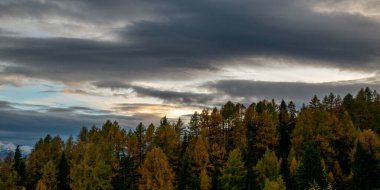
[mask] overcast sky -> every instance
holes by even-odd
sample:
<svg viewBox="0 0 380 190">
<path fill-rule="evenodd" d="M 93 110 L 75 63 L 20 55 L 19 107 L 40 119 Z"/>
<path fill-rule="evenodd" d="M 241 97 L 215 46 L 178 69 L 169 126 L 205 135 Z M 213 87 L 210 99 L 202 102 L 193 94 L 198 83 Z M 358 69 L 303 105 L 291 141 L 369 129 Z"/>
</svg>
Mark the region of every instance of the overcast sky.
<svg viewBox="0 0 380 190">
<path fill-rule="evenodd" d="M 27 145 L 33 145 L 38 138 L 47 134 L 67 136 L 77 134 L 82 126 L 100 125 L 107 119 L 117 120 L 125 128 L 134 127 L 142 120 L 147 126 L 150 122 L 157 123 L 160 117 L 166 115 L 170 118 L 184 117 L 205 107 L 219 106 L 228 100 L 247 104 L 261 99 L 292 100 L 298 104 L 307 103 L 313 95 L 325 95 L 331 92 L 338 94 L 354 93 L 365 86 L 380 90 L 380 1 L 376 0 L 230 0 L 155 1 L 127 0 L 114 1 L 92 0 L 1 0 L 0 5 L 0 142 Z"/>
</svg>

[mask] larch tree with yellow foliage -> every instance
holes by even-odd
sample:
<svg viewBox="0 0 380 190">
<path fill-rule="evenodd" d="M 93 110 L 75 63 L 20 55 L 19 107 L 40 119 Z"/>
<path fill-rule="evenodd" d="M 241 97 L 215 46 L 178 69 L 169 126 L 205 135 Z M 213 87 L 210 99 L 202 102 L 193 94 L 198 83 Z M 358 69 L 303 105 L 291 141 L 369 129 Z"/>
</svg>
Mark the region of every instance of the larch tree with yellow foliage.
<svg viewBox="0 0 380 190">
<path fill-rule="evenodd" d="M 142 165 L 139 170 L 141 177 L 139 183 L 139 190 L 170 190 L 175 189 L 173 185 L 175 176 L 173 170 L 170 168 L 168 160 L 166 156 L 162 150 L 158 147 L 154 147 L 151 151 L 148 152 L 144 161 Z"/>
</svg>

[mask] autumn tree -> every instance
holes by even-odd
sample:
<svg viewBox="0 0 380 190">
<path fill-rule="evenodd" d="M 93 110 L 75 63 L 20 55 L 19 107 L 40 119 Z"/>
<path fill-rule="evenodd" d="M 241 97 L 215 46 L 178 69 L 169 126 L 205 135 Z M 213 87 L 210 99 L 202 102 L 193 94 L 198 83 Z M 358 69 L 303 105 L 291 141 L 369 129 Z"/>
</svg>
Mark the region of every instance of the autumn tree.
<svg viewBox="0 0 380 190">
<path fill-rule="evenodd" d="M 133 129 L 121 128 L 117 122 L 106 121 L 101 127 L 82 128 L 76 138 L 70 137 L 65 142 L 58 136 L 47 135 L 37 141 L 30 154 L 26 156 L 21 155 L 20 147 L 16 148 L 15 154 L 11 153 L 0 160 L 0 189 L 84 189 L 180 189 L 275 189 L 321 189 L 375 189 L 380 187 L 377 179 L 380 178 L 380 94 L 368 88 L 363 88 L 354 96 L 347 94 L 342 100 L 339 95 L 330 93 L 321 100 L 315 95 L 308 104 L 304 104 L 298 112 L 294 103 L 282 101 L 278 106 L 274 100 L 265 100 L 254 102 L 247 107 L 242 104 L 229 101 L 220 108 L 206 108 L 192 116 L 187 125 L 180 119 L 171 122 L 166 116 L 161 119 L 157 128 L 152 123 L 146 128 L 141 122 Z"/>
<path fill-rule="evenodd" d="M 37 142 L 28 159 L 28 163 L 26 167 L 27 179 L 27 187 L 30 189 L 34 189 L 37 183 L 42 177 L 43 171 L 42 171 L 44 167 L 51 159 L 55 162 L 53 163 L 58 163 L 63 145 L 63 141 L 62 140 L 59 136 L 51 137 L 50 135 L 46 135 L 46 137 L 42 139 L 42 138 Z"/>
<path fill-rule="evenodd" d="M 147 153 L 146 157 L 142 165 L 139 170 L 141 176 L 139 184 L 139 189 L 143 190 L 147 189 L 152 190 L 169 190 L 174 189 L 174 174 L 164 153 L 160 148 L 156 147 Z"/>
<path fill-rule="evenodd" d="M 172 167 L 177 167 L 179 161 L 180 151 L 181 144 L 180 143 L 179 135 L 173 126 L 169 124 L 165 116 L 161 121 L 161 126 L 160 126 L 156 129 L 154 138 L 153 139 L 153 144 L 156 146 L 160 147 L 167 157 Z"/>
<path fill-rule="evenodd" d="M 211 179 L 208 174 L 208 171 L 210 167 L 210 162 L 209 157 L 208 150 L 205 138 L 201 135 L 196 139 L 196 142 L 193 150 L 192 153 L 192 169 L 195 174 L 199 179 L 199 183 L 200 187 L 202 190 L 209 189 L 209 188 L 211 184 Z"/>
<path fill-rule="evenodd" d="M 43 170 L 43 174 L 42 177 L 38 183 L 37 188 L 38 189 L 54 190 L 58 189 L 58 185 L 57 187 L 58 181 L 57 180 L 58 174 L 57 167 L 53 161 L 51 160 L 44 166 Z"/>
<path fill-rule="evenodd" d="M 279 138 L 279 134 L 277 130 L 277 125 L 276 123 L 270 115 L 266 113 L 262 113 L 258 118 L 257 123 L 257 128 L 256 133 L 254 137 L 254 147 L 256 155 L 256 159 L 260 157 L 265 153 L 266 149 L 271 149 L 273 150 L 277 148 Z"/>
<path fill-rule="evenodd" d="M 85 190 L 96 189 L 112 189 L 111 181 L 113 177 L 111 165 L 107 163 L 107 156 L 108 158 L 107 152 L 110 147 L 105 144 L 108 142 L 100 142 L 96 144 L 94 143 L 90 143 L 86 145 L 86 151 L 83 158 L 78 164 L 74 165 L 70 172 L 70 181 L 71 179 L 70 187 L 73 189 L 81 189 Z"/>
</svg>

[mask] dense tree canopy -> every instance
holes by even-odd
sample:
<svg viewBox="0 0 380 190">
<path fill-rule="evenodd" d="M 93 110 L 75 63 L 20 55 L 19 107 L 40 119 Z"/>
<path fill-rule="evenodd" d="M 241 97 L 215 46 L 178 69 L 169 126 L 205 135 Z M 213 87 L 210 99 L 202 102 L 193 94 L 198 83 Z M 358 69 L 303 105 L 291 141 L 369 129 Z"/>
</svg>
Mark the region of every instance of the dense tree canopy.
<svg viewBox="0 0 380 190">
<path fill-rule="evenodd" d="M 38 140 L 30 155 L 23 155 L 18 145 L 14 153 L 3 158 L 0 163 L 0 189 L 60 189 L 64 190 L 117 189 L 203 189 L 251 189 L 255 190 L 270 189 L 274 190 L 293 189 L 380 189 L 380 97 L 378 93 L 367 88 L 359 91 L 356 96 L 349 94 L 342 98 L 332 93 L 320 99 L 316 96 L 311 99 L 310 103 L 297 110 L 294 103 L 282 100 L 279 105 L 273 100 L 264 100 L 247 105 L 229 101 L 220 108 L 206 108 L 200 112 L 195 112 L 185 124 L 181 119 L 161 118 L 157 126 L 140 124 L 134 129 L 125 130 L 116 122 L 106 121 L 102 127 L 82 128 L 77 137 L 71 137 L 64 140 L 57 136 L 53 137 L 49 135 Z"/>
</svg>

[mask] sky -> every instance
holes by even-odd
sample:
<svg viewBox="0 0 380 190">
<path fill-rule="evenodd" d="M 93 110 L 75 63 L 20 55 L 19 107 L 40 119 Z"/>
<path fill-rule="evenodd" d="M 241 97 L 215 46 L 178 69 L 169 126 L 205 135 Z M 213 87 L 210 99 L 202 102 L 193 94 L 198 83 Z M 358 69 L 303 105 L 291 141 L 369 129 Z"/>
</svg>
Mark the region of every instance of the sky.
<svg viewBox="0 0 380 190">
<path fill-rule="evenodd" d="M 30 146 L 46 134 L 59 135 L 66 139 L 70 134 L 76 136 L 82 126 L 101 126 L 107 119 L 116 120 L 126 129 L 133 128 L 141 121 L 146 125 L 157 122 L 165 115 L 173 120 L 179 117 L 185 118 L 203 108 L 218 107 L 229 100 L 247 105 L 254 101 L 269 99 L 293 101 L 298 105 L 309 102 L 313 95 L 323 96 L 332 92 L 336 94 L 356 93 L 362 86 L 380 90 L 380 1 L 376 0 L 229 0 L 156 1 L 148 0 L 1 0 L 0 7 L 0 147 L 11 147 L 15 144 Z"/>
</svg>

